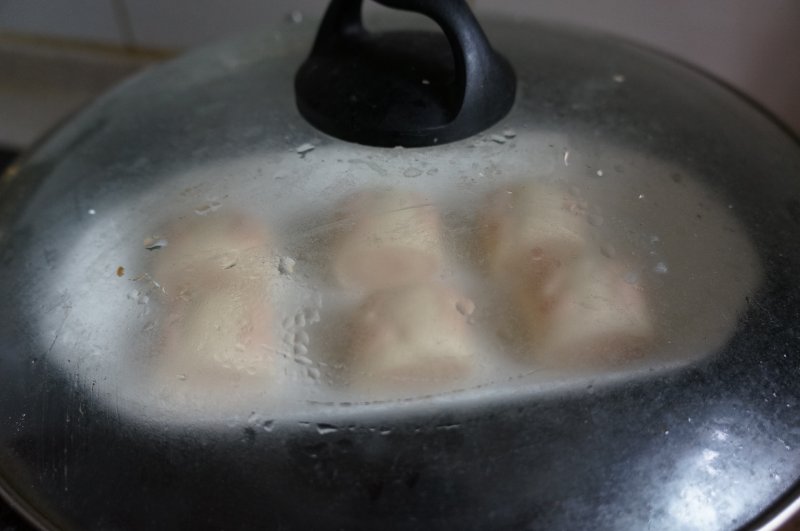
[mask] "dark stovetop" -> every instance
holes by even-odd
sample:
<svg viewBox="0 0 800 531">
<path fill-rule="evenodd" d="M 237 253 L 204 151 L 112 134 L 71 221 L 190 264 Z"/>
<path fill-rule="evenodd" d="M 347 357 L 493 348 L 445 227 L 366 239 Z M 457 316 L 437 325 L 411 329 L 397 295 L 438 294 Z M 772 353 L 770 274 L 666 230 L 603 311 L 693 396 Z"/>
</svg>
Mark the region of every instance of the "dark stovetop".
<svg viewBox="0 0 800 531">
<path fill-rule="evenodd" d="M 18 154 L 16 151 L 0 146 L 0 173 L 11 163 Z"/>
<path fill-rule="evenodd" d="M 0 498 L 0 531 L 33 531 L 33 528 L 27 523 L 10 507 Z M 0 146 L 0 175 L 3 171 L 15 158 L 19 154 L 15 151 Z"/>
</svg>

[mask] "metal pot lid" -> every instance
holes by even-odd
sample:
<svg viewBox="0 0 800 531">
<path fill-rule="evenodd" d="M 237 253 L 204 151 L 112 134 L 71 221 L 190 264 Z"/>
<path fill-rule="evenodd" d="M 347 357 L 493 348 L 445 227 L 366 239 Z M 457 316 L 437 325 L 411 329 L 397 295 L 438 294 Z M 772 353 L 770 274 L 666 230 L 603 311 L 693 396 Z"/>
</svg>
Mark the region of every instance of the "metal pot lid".
<svg viewBox="0 0 800 531">
<path fill-rule="evenodd" d="M 0 371 L 0 475 L 4 495 L 41 527 L 62 529 L 289 528 L 639 528 L 726 529 L 764 520 L 792 495 L 800 471 L 799 320 L 800 151 L 796 139 L 735 93 L 681 64 L 611 37 L 527 22 L 491 19 L 483 25 L 492 47 L 482 49 L 506 78 L 485 105 L 485 113 L 464 112 L 470 62 L 451 54 L 383 72 L 438 115 L 412 117 L 431 131 L 424 142 L 403 128 L 403 120 L 374 120 L 356 97 L 336 120 L 325 121 L 317 96 L 301 95 L 303 70 L 334 60 L 309 58 L 315 27 L 292 25 L 207 48 L 144 72 L 95 102 L 51 136 L 3 181 L 0 206 Z M 368 35 L 341 46 L 346 51 L 377 43 L 391 54 L 401 54 L 405 37 L 392 34 L 386 42 Z M 449 24 L 470 19 L 459 1 L 430 14 L 453 39 Z M 357 135 L 360 145 L 323 133 L 307 120 L 337 136 Z M 384 147 L 389 138 L 424 147 Z M 406 82 L 425 69 L 416 88 Z"/>
</svg>

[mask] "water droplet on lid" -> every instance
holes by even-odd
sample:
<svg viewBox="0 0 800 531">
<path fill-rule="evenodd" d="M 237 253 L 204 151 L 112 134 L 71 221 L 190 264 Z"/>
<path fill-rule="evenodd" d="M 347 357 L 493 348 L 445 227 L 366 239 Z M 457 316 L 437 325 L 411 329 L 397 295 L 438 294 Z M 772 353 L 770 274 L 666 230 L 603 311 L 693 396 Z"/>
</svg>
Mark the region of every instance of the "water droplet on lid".
<svg viewBox="0 0 800 531">
<path fill-rule="evenodd" d="M 296 153 L 300 154 L 302 158 L 303 157 L 308 153 L 316 148 L 315 147 L 314 145 L 310 143 L 304 143 L 299 146 L 295 149 Z"/>
<path fill-rule="evenodd" d="M 668 272 L 668 268 L 666 264 L 663 262 L 658 262 L 654 268 L 655 273 L 664 274 Z"/>
<path fill-rule="evenodd" d="M 427 79 L 422 79 L 421 82 L 424 85 L 430 85 L 430 81 Z"/>
<path fill-rule="evenodd" d="M 295 315 L 295 321 L 294 319 L 295 326 L 300 327 L 305 327 L 306 325 L 306 317 L 304 312 L 299 312 L 299 313 Z"/>
<path fill-rule="evenodd" d="M 298 10 L 292 10 L 288 15 L 288 17 L 289 21 L 295 24 L 299 24 L 303 22 L 304 16 L 302 12 Z"/>
<path fill-rule="evenodd" d="M 625 282 L 629 284 L 634 285 L 638 283 L 639 277 L 638 273 L 634 271 L 630 271 L 625 274 L 623 278 Z"/>
<path fill-rule="evenodd" d="M 299 331 L 294 333 L 294 344 L 308 345 L 310 341 L 309 334 L 304 331 Z"/>
<path fill-rule="evenodd" d="M 309 367 L 306 371 L 307 375 L 314 380 L 319 380 L 321 377 L 321 373 L 319 369 L 315 367 Z"/>
<path fill-rule="evenodd" d="M 137 302 L 137 304 L 146 305 L 149 301 L 149 296 L 137 290 L 131 290 L 127 296 L 128 299 L 133 300 Z"/>
<path fill-rule="evenodd" d="M 194 213 L 197 215 L 204 216 L 208 214 L 216 211 L 220 209 L 222 205 L 219 201 L 211 201 L 196 208 L 195 207 Z"/>
<path fill-rule="evenodd" d="M 226 270 L 230 269 L 236 266 L 238 261 L 238 257 L 234 255 L 224 255 L 219 258 L 219 264 L 221 269 Z"/>
<path fill-rule="evenodd" d="M 601 253 L 608 258 L 614 258 L 616 255 L 616 250 L 614 246 L 610 244 L 606 243 L 606 244 L 601 245 Z"/>
<path fill-rule="evenodd" d="M 566 150 L 564 154 L 563 161 L 565 166 L 569 166 L 569 154 L 570 154 L 569 150 Z"/>
<path fill-rule="evenodd" d="M 306 321 L 309 325 L 320 322 L 320 311 L 316 308 L 309 308 L 304 311 Z"/>
<path fill-rule="evenodd" d="M 604 218 L 600 215 L 595 213 L 592 213 L 588 215 L 587 220 L 590 225 L 597 227 L 601 226 L 604 222 Z"/>
<path fill-rule="evenodd" d="M 544 250 L 540 247 L 534 247 L 530 252 L 530 257 L 532 261 L 539 261 L 543 259 L 545 255 Z"/>
<path fill-rule="evenodd" d="M 300 344 L 298 343 L 293 346 L 293 353 L 297 356 L 303 356 L 307 354 L 308 353 L 308 349 L 306 345 Z"/>
<path fill-rule="evenodd" d="M 639 194 L 638 197 L 639 200 L 644 199 L 645 195 L 644 197 L 644 194 Z"/>
<path fill-rule="evenodd" d="M 94 215 L 96 214 L 96 210 L 94 209 L 90 209 L 87 211 L 89 215 Z"/>
<path fill-rule="evenodd" d="M 178 376 L 177 374 L 177 379 L 181 381 L 185 381 L 187 378 L 185 374 L 179 374 Z"/>
<path fill-rule="evenodd" d="M 619 83 L 623 83 L 625 80 L 625 76 L 620 74 L 617 74 L 612 77 L 612 78 L 614 82 Z"/>
<path fill-rule="evenodd" d="M 320 423 L 316 425 L 317 432 L 321 435 L 331 434 L 339 431 L 339 428 L 330 424 Z"/>
<path fill-rule="evenodd" d="M 278 268 L 279 273 L 286 275 L 291 275 L 294 271 L 296 261 L 290 257 L 280 257 L 279 261 Z"/>
<path fill-rule="evenodd" d="M 295 356 L 294 360 L 302 365 L 311 366 L 313 365 L 313 361 L 307 357 L 306 356 L 298 355 L 299 356 Z"/>
<path fill-rule="evenodd" d="M 503 131 L 503 136 L 509 139 L 516 137 L 517 134 L 515 130 L 511 129 L 507 129 Z"/>
<path fill-rule="evenodd" d="M 419 176 L 423 173 L 420 169 L 413 167 L 409 167 L 404 171 L 403 175 L 408 178 L 414 178 Z"/>
<path fill-rule="evenodd" d="M 143 242 L 145 249 L 150 250 L 157 250 L 167 246 L 168 242 L 165 238 L 152 237 L 149 238 L 145 238 Z"/>
<path fill-rule="evenodd" d="M 456 303 L 456 308 L 458 312 L 462 315 L 467 316 L 471 315 L 475 309 L 475 305 L 473 301 L 469 299 L 464 299 L 466 300 L 461 300 Z"/>
<path fill-rule="evenodd" d="M 719 453 L 710 449 L 704 449 L 702 452 L 702 456 L 704 461 L 713 461 L 719 457 Z"/>
<path fill-rule="evenodd" d="M 493 142 L 500 144 L 504 144 L 507 140 L 504 136 L 496 134 L 492 134 L 490 138 Z"/>
<path fill-rule="evenodd" d="M 381 427 L 379 433 L 382 435 L 388 435 L 392 433 L 392 430 L 388 428 L 384 427 Z"/>
</svg>

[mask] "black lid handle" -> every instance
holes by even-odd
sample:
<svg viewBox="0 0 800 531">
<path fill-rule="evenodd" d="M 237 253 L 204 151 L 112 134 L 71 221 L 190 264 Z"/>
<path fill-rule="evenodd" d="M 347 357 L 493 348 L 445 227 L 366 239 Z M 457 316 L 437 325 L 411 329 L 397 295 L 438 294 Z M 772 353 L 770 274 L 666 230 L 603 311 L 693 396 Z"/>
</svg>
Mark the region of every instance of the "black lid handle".
<svg viewBox="0 0 800 531">
<path fill-rule="evenodd" d="M 362 0 L 332 0 L 322 22 L 311 54 L 297 73 L 295 87 L 298 108 L 303 116 L 318 129 L 345 140 L 377 146 L 426 146 L 462 139 L 486 129 L 507 114 L 514 101 L 516 80 L 508 62 L 493 50 L 481 28 L 464 0 L 374 0 L 388 7 L 416 12 L 428 16 L 440 26 L 445 36 L 429 32 L 393 32 L 374 34 L 364 28 L 361 17 Z"/>
</svg>

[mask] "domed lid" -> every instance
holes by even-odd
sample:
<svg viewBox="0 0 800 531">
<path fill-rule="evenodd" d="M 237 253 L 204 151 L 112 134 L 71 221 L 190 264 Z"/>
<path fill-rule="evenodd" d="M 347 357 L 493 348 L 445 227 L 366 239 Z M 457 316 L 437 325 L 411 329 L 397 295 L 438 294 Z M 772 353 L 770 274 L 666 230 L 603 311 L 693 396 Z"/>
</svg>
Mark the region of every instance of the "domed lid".
<svg viewBox="0 0 800 531">
<path fill-rule="evenodd" d="M 357 15 L 361 3 L 333 1 L 315 43 L 311 24 L 294 24 L 206 48 L 141 73 L 95 102 L 49 137 L 3 179 L 0 195 L 0 419 L 0 484 L 5 495 L 42 527 L 67 529 L 284 528 L 428 528 L 623 527 L 733 528 L 764 517 L 800 477 L 798 291 L 800 211 L 800 152 L 797 141 L 741 97 L 687 66 L 609 36 L 527 22 L 487 20 L 482 31 L 460 0 L 438 3 L 386 0 L 385 4 L 419 11 L 435 19 L 442 33 L 397 32 L 392 20 L 366 31 Z"/>
</svg>

